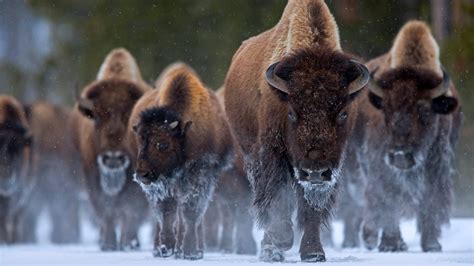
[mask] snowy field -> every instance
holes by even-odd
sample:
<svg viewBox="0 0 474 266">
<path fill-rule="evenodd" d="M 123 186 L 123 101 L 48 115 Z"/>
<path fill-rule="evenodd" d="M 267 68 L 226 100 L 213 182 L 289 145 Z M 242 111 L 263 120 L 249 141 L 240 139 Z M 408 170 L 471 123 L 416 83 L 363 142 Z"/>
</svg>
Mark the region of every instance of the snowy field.
<svg viewBox="0 0 474 266">
<path fill-rule="evenodd" d="M 83 229 L 83 245 L 55 246 L 47 243 L 47 234 L 50 229 L 46 221 L 38 232 L 41 245 L 14 246 L 10 247 L 0 247 L 0 266 L 57 265 L 94 265 L 101 266 L 112 265 L 116 266 L 127 265 L 135 265 L 139 266 L 152 265 L 217 265 L 221 266 L 230 265 L 270 265 L 266 263 L 262 263 L 254 256 L 248 256 L 213 253 L 206 253 L 203 261 L 186 261 L 182 260 L 154 258 L 151 253 L 152 246 L 151 239 L 151 226 L 145 226 L 140 233 L 143 244 L 142 252 L 112 252 L 106 253 L 100 252 L 96 243 L 96 230 L 89 225 L 85 225 Z M 344 265 L 474 265 L 474 219 L 453 219 L 450 227 L 444 229 L 441 242 L 444 252 L 440 253 L 422 253 L 419 244 L 419 238 L 414 221 L 407 221 L 402 224 L 402 232 L 409 247 L 409 253 L 382 254 L 374 251 L 370 252 L 364 249 L 342 250 L 335 248 L 326 248 L 327 264 Z M 334 222 L 334 239 L 337 247 L 342 241 L 342 223 Z M 286 254 L 286 263 L 300 263 L 296 247 Z M 262 232 L 256 230 L 255 235 L 259 241 L 262 236 Z"/>
</svg>

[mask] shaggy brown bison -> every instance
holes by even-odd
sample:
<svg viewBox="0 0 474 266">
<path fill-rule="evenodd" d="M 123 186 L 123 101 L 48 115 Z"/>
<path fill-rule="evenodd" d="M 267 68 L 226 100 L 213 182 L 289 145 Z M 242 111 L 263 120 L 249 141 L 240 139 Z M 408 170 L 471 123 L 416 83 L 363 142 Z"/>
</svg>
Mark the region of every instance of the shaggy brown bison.
<svg viewBox="0 0 474 266">
<path fill-rule="evenodd" d="M 346 213 L 346 228 L 345 246 L 356 246 L 359 242 L 359 227 L 363 219 L 363 237 L 366 247 L 370 249 L 377 247 L 379 230 L 383 230 L 379 250 L 385 252 L 406 251 L 407 247 L 400 233 L 399 222 L 402 217 L 409 215 L 416 215 L 421 238 L 421 245 L 423 252 L 441 251 L 441 246 L 438 241 L 441 231 L 441 225 L 449 222 L 449 217 L 452 193 L 452 178 L 455 171 L 454 152 L 461 123 L 461 114 L 457 92 L 447 73 L 443 69 L 439 60 L 439 49 L 426 24 L 417 20 L 407 23 L 401 30 L 395 40 L 392 49 L 386 54 L 367 63 L 373 74 L 373 81 L 360 99 L 359 114 L 354 135 L 349 144 L 350 163 L 347 164 L 348 188 L 346 195 L 349 199 L 343 208 L 353 210 Z M 359 179 L 357 183 L 350 182 Z M 352 203 L 359 202 L 358 206 Z"/>
<path fill-rule="evenodd" d="M 265 229 L 260 258 L 265 261 L 284 261 L 283 252 L 291 248 L 294 239 L 292 217 L 297 201 L 298 223 L 303 232 L 300 249 L 301 260 L 312 262 L 325 260 L 325 255 L 320 241 L 319 226 L 327 220 L 336 193 L 346 140 L 352 129 L 354 117 L 350 115 L 353 100 L 369 79 L 368 69 L 341 51 L 337 26 L 326 4 L 321 0 L 290 0 L 279 23 L 273 28 L 244 42 L 234 56 L 225 83 L 226 110 L 232 128 L 245 156 L 247 170 L 254 193 L 254 209 L 258 224 Z"/>
<path fill-rule="evenodd" d="M 255 241 L 253 237 L 253 220 L 250 214 L 249 209 L 251 205 L 251 188 L 244 169 L 244 165 L 241 151 L 238 143 L 234 143 L 233 148 L 235 156 L 231 168 L 227 169 L 219 176 L 213 199 L 209 206 L 205 216 L 204 224 L 206 245 L 206 249 L 216 249 L 225 252 L 232 252 L 234 251 L 238 254 L 256 254 L 257 250 Z M 222 87 L 216 94 L 222 106 L 224 106 L 224 90 Z M 219 240 L 219 229 L 222 225 L 222 232 Z M 235 231 L 235 240 L 234 237 L 234 229 Z"/>
<path fill-rule="evenodd" d="M 31 158 L 31 137 L 23 106 L 13 97 L 4 95 L 0 95 L 0 244 L 21 242 L 31 237 L 25 235 L 23 230 L 24 216 L 25 209 L 35 181 L 30 174 Z"/>
<path fill-rule="evenodd" d="M 149 88 L 142 80 L 138 67 L 133 57 L 124 49 L 116 49 L 109 54 L 103 64 L 96 80 L 84 89 L 73 112 L 72 124 L 74 141 L 81 157 L 85 179 L 85 186 L 91 203 L 99 220 L 100 230 L 100 245 L 102 250 L 129 249 L 135 249 L 139 247 L 137 233 L 140 226 L 147 217 L 148 205 L 139 186 L 134 182 L 132 177 L 135 161 L 135 154 L 128 150 L 127 137 L 127 127 L 131 112 L 136 102 Z M 117 247 L 116 226 L 120 226 L 120 241 Z"/>
<path fill-rule="evenodd" d="M 172 255 L 181 256 L 186 259 L 201 259 L 203 255 L 204 243 L 202 225 L 202 218 L 214 189 L 217 178 L 221 171 L 230 165 L 232 157 L 232 140 L 225 116 L 214 93 L 205 88 L 192 69 L 182 64 L 177 64 L 167 70 L 164 76 L 158 80 L 160 87 L 145 94 L 135 106 L 130 123 L 130 132 L 135 132 L 136 140 L 130 143 L 138 151 L 137 166 L 135 176 L 154 208 L 161 225 L 161 231 L 157 230 L 154 254 L 158 256 L 167 257 Z M 182 220 L 178 229 L 178 215 Z"/>
<path fill-rule="evenodd" d="M 35 144 L 32 149 L 33 160 L 32 173 L 37 181 L 33 193 L 33 198 L 28 212 L 32 221 L 36 221 L 42 209 L 47 209 L 52 221 L 51 242 L 56 243 L 77 243 L 80 239 L 79 216 L 79 194 L 82 190 L 79 157 L 73 146 L 68 122 L 70 118 L 70 110 L 44 102 L 36 102 L 30 105 L 25 106 L 26 115 L 30 126 L 30 130 Z M 35 229 L 34 223 L 29 226 L 33 233 Z"/>
</svg>

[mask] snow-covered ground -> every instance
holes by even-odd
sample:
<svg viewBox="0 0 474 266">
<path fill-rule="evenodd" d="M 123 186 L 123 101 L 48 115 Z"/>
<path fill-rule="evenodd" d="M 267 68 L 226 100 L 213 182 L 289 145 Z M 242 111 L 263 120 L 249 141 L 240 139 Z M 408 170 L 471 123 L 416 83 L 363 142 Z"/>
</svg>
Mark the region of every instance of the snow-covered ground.
<svg viewBox="0 0 474 266">
<path fill-rule="evenodd" d="M 55 246 L 47 243 L 47 234 L 50 229 L 46 221 L 38 231 L 40 241 L 39 245 L 0 247 L 0 266 L 57 265 L 98 265 L 102 266 L 111 265 L 117 266 L 124 265 L 135 265 L 139 266 L 150 265 L 217 265 L 221 266 L 230 265 L 253 265 L 258 264 L 265 265 L 269 264 L 259 262 L 256 256 L 248 256 L 213 253 L 205 253 L 205 259 L 201 261 L 186 261 L 182 260 L 154 258 L 151 253 L 151 226 L 145 226 L 140 233 L 143 244 L 142 252 L 100 252 L 96 243 L 96 230 L 89 225 L 83 227 L 83 238 L 84 244 L 68 246 Z M 441 242 L 444 251 L 440 253 L 422 253 L 419 244 L 419 238 L 414 221 L 407 221 L 402 223 L 402 233 L 409 247 L 409 252 L 403 253 L 382 254 L 375 251 L 367 251 L 363 249 L 343 250 L 336 248 L 326 248 L 327 264 L 348 265 L 458 265 L 463 264 L 474 265 L 474 219 L 453 219 L 450 227 L 444 229 Z M 334 222 L 334 239 L 337 247 L 342 241 L 342 223 Z M 286 263 L 300 263 L 296 247 L 286 254 Z M 261 231 L 256 231 L 255 235 L 259 241 L 262 235 Z"/>
</svg>

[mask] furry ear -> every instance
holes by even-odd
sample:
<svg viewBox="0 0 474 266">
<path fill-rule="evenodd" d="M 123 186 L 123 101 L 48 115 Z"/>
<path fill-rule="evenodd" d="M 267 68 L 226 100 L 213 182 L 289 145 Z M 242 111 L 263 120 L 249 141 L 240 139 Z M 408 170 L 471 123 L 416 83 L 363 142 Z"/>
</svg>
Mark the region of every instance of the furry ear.
<svg viewBox="0 0 474 266">
<path fill-rule="evenodd" d="M 378 109 L 382 109 L 383 105 L 383 99 L 375 94 L 371 92 L 368 92 L 368 97 L 370 102 L 374 107 Z"/>
<path fill-rule="evenodd" d="M 444 114 L 444 115 L 452 113 L 457 108 L 458 104 L 458 100 L 455 98 L 443 95 L 432 100 L 432 110 L 436 113 L 440 114 Z"/>
</svg>

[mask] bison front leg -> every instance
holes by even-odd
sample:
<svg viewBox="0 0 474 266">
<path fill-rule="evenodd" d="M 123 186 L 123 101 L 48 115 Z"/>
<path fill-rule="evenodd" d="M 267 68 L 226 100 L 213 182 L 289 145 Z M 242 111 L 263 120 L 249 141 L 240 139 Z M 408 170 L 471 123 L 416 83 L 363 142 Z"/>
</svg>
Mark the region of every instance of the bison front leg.
<svg viewBox="0 0 474 266">
<path fill-rule="evenodd" d="M 247 202 L 238 204 L 237 215 L 235 215 L 236 221 L 236 245 L 237 251 L 236 249 L 237 254 L 242 254 L 255 255 L 257 252 L 257 248 L 256 243 L 253 236 L 253 220 L 250 214 L 249 209 L 250 204 Z"/>
<path fill-rule="evenodd" d="M 159 232 L 160 245 L 157 247 L 155 242 L 154 252 L 155 256 L 164 257 L 169 257 L 176 253 L 176 234 L 177 218 L 177 214 L 178 204 L 176 198 L 170 197 L 159 203 L 158 204 L 158 208 L 161 213 L 161 225 L 162 227 L 161 232 Z"/>
<path fill-rule="evenodd" d="M 290 184 L 284 183 L 278 188 L 278 192 L 275 193 L 273 198 L 272 198 L 267 211 L 269 219 L 264 227 L 265 231 L 265 235 L 262 243 L 260 259 L 269 262 L 276 262 L 284 260 L 284 251 L 288 250 L 292 247 L 294 239 L 293 225 L 291 218 L 294 211 L 294 192 Z"/>
<path fill-rule="evenodd" d="M 117 240 L 115 230 L 115 226 L 114 222 L 112 218 L 103 218 L 101 222 L 100 235 L 100 247 L 102 251 L 112 251 L 117 250 Z"/>
<path fill-rule="evenodd" d="M 0 246 L 1 244 L 5 244 L 8 242 L 7 219 L 8 212 L 7 205 L 8 203 L 2 199 L 0 199 L 0 210 L 2 214 L 1 216 L 0 214 Z"/>
<path fill-rule="evenodd" d="M 222 233 L 221 240 L 219 244 L 219 250 L 225 253 L 231 253 L 233 250 L 233 241 L 234 229 L 235 213 L 235 209 L 229 204 L 228 204 L 227 200 L 223 200 L 220 204 L 219 208 L 222 215 Z"/>
<path fill-rule="evenodd" d="M 182 208 L 182 216 L 184 219 L 184 235 L 182 247 L 183 257 L 184 259 L 193 260 L 203 259 L 203 250 L 199 248 L 204 242 L 199 238 L 203 238 L 202 233 L 202 218 L 204 214 L 206 207 L 208 198 L 203 195 L 200 196 L 191 196 L 183 203 Z"/>
<path fill-rule="evenodd" d="M 139 217 L 138 217 L 132 213 L 128 213 L 124 219 L 121 228 L 120 246 L 120 250 L 128 251 L 132 251 L 140 249 L 140 243 L 138 237 L 138 233 L 140 226 L 141 222 Z"/>
<path fill-rule="evenodd" d="M 299 227 L 303 230 L 303 234 L 301 242 L 299 251 L 300 255 L 302 261 L 307 262 L 321 262 L 326 261 L 325 254 L 321 243 L 320 234 L 321 225 L 323 217 L 322 212 L 317 210 L 310 206 L 306 200 L 303 195 L 304 193 L 302 188 L 298 188 L 298 200 L 297 198 L 298 206 L 298 215 L 297 215 Z"/>
</svg>

